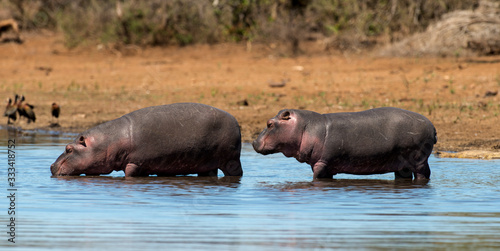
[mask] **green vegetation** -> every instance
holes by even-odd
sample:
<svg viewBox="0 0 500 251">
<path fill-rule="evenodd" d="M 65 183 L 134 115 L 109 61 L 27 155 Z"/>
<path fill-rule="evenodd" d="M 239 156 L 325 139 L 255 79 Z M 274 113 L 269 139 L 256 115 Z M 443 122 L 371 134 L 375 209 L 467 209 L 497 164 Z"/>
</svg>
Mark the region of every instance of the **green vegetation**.
<svg viewBox="0 0 500 251">
<path fill-rule="evenodd" d="M 135 45 L 187 45 L 195 43 L 213 43 L 239 41 L 287 42 L 291 44 L 294 50 L 298 49 L 299 42 L 312 37 L 325 37 L 336 36 L 337 46 L 349 46 L 354 41 L 362 45 L 373 43 L 371 37 L 384 36 L 397 40 L 408 34 L 424 30 L 429 24 L 438 19 L 445 13 L 459 9 L 471 9 L 478 5 L 478 0 L 400 0 L 396 1 L 382 0 L 171 0 L 167 1 L 159 0 L 140 1 L 136 0 L 112 0 L 108 1 L 86 0 L 0 0 L 0 8 L 9 12 L 19 21 L 24 29 L 50 29 L 64 32 L 66 46 L 71 47 L 93 43 Z"/>
<path fill-rule="evenodd" d="M 72 92 L 77 92 L 81 90 L 81 88 L 80 84 L 79 84 L 74 80 L 73 79 L 69 85 L 68 84 L 67 91 L 69 92 L 74 91 Z"/>
</svg>

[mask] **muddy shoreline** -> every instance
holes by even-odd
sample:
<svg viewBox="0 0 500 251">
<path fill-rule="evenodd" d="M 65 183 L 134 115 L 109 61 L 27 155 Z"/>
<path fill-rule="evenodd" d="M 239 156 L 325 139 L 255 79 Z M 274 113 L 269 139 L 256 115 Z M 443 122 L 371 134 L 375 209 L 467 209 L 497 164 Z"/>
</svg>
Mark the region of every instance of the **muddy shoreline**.
<svg viewBox="0 0 500 251">
<path fill-rule="evenodd" d="M 350 55 L 340 52 L 326 52 L 317 44 L 302 45 L 305 52 L 298 57 L 290 57 L 282 53 L 286 49 L 265 45 L 253 45 L 250 50 L 246 45 L 230 44 L 177 47 L 133 49 L 117 52 L 102 46 L 91 46 L 70 50 L 64 48 L 61 35 L 51 33 L 26 35 L 24 44 L 0 43 L 0 55 L 2 59 L 0 70 L 0 95 L 5 99 L 16 94 L 24 94 L 28 103 L 34 105 L 37 118 L 36 123 L 27 124 L 25 119 L 17 120 L 14 126 L 30 131 L 42 130 L 48 131 L 78 133 L 103 122 L 111 120 L 138 109 L 149 106 L 181 102 L 196 102 L 214 106 L 232 114 L 240 123 L 243 141 L 250 142 L 265 126 L 267 120 L 284 108 L 306 109 L 322 113 L 359 111 L 381 106 L 394 106 L 420 113 L 432 120 L 438 132 L 438 142 L 435 146 L 435 151 L 452 151 L 481 150 L 500 152 L 500 95 L 496 94 L 500 89 L 500 56 L 456 58 L 383 58 L 371 56 L 367 53 Z M 50 117 L 50 105 L 56 101 L 61 107 L 61 116 L 57 121 Z M 48 127 L 55 121 L 61 124 L 59 128 Z M 7 117 L 1 125 L 6 126 Z"/>
</svg>

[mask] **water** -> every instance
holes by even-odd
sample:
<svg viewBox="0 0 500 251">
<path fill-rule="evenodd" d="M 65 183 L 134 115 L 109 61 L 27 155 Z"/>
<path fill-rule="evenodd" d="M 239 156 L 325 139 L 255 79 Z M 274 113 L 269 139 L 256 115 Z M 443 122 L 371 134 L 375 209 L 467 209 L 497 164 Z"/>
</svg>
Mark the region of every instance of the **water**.
<svg viewBox="0 0 500 251">
<path fill-rule="evenodd" d="M 331 181 L 312 181 L 312 172 L 309 166 L 279 154 L 264 156 L 256 154 L 248 143 L 243 146 L 242 161 L 245 174 L 241 179 L 211 178 L 199 178 L 195 176 L 167 178 L 152 177 L 142 178 L 125 178 L 123 172 L 114 172 L 110 176 L 92 177 L 51 178 L 50 165 L 63 151 L 66 144 L 73 140 L 74 135 L 15 134 L 0 130 L 0 162 L 3 167 L 0 171 L 0 189 L 4 195 L 0 202 L 0 217 L 3 228 L 0 232 L 0 247 L 14 247 L 37 250 L 52 249 L 68 250 L 79 249 L 111 249 L 128 250 L 132 249 L 205 250 L 314 250 L 338 248 L 343 249 L 500 249 L 500 161 L 430 158 L 432 180 L 425 184 L 394 181 L 393 174 L 364 176 L 338 175 Z M 7 242 L 9 225 L 7 189 L 7 140 L 16 138 L 16 215 L 15 244 Z"/>
</svg>

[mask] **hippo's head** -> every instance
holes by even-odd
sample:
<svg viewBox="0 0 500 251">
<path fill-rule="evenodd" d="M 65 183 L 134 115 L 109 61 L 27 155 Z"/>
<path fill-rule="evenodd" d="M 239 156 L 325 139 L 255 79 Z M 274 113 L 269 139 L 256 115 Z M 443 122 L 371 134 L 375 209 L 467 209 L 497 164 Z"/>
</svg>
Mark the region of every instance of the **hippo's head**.
<svg viewBox="0 0 500 251">
<path fill-rule="evenodd" d="M 64 153 L 60 155 L 56 161 L 51 166 L 52 175 L 57 176 L 76 176 L 81 174 L 94 175 L 102 174 L 107 172 L 103 172 L 102 167 L 106 158 L 106 151 L 102 149 L 99 149 L 98 144 L 95 137 L 88 137 L 80 134 L 75 141 L 67 145 Z M 113 170 L 109 170 L 108 174 Z"/>
<path fill-rule="evenodd" d="M 267 128 L 262 131 L 258 137 L 252 144 L 255 151 L 264 155 L 281 152 L 286 156 L 289 157 L 297 156 L 298 152 L 299 151 L 305 124 L 300 118 L 299 114 L 300 110 L 281 110 L 278 114 L 267 122 Z"/>
</svg>

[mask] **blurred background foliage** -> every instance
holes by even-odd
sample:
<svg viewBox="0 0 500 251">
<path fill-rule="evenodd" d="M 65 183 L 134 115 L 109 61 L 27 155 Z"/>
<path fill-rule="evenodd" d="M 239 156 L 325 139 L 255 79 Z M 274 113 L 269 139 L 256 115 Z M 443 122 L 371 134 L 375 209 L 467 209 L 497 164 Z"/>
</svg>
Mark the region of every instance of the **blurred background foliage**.
<svg viewBox="0 0 500 251">
<path fill-rule="evenodd" d="M 24 30 L 47 29 L 59 31 L 64 34 L 66 46 L 70 48 L 89 43 L 119 44 L 145 46 L 168 45 L 186 45 L 198 43 L 213 43 L 246 41 L 290 43 L 296 50 L 300 41 L 335 38 L 339 45 L 354 43 L 375 43 L 381 36 L 383 41 L 397 41 L 410 34 L 424 30 L 431 23 L 436 21 L 445 13 L 456 10 L 477 8 L 479 0 L 146 0 L 112 0 L 108 1 L 90 0 L 0 0 L 1 9 L 19 22 Z"/>
</svg>

